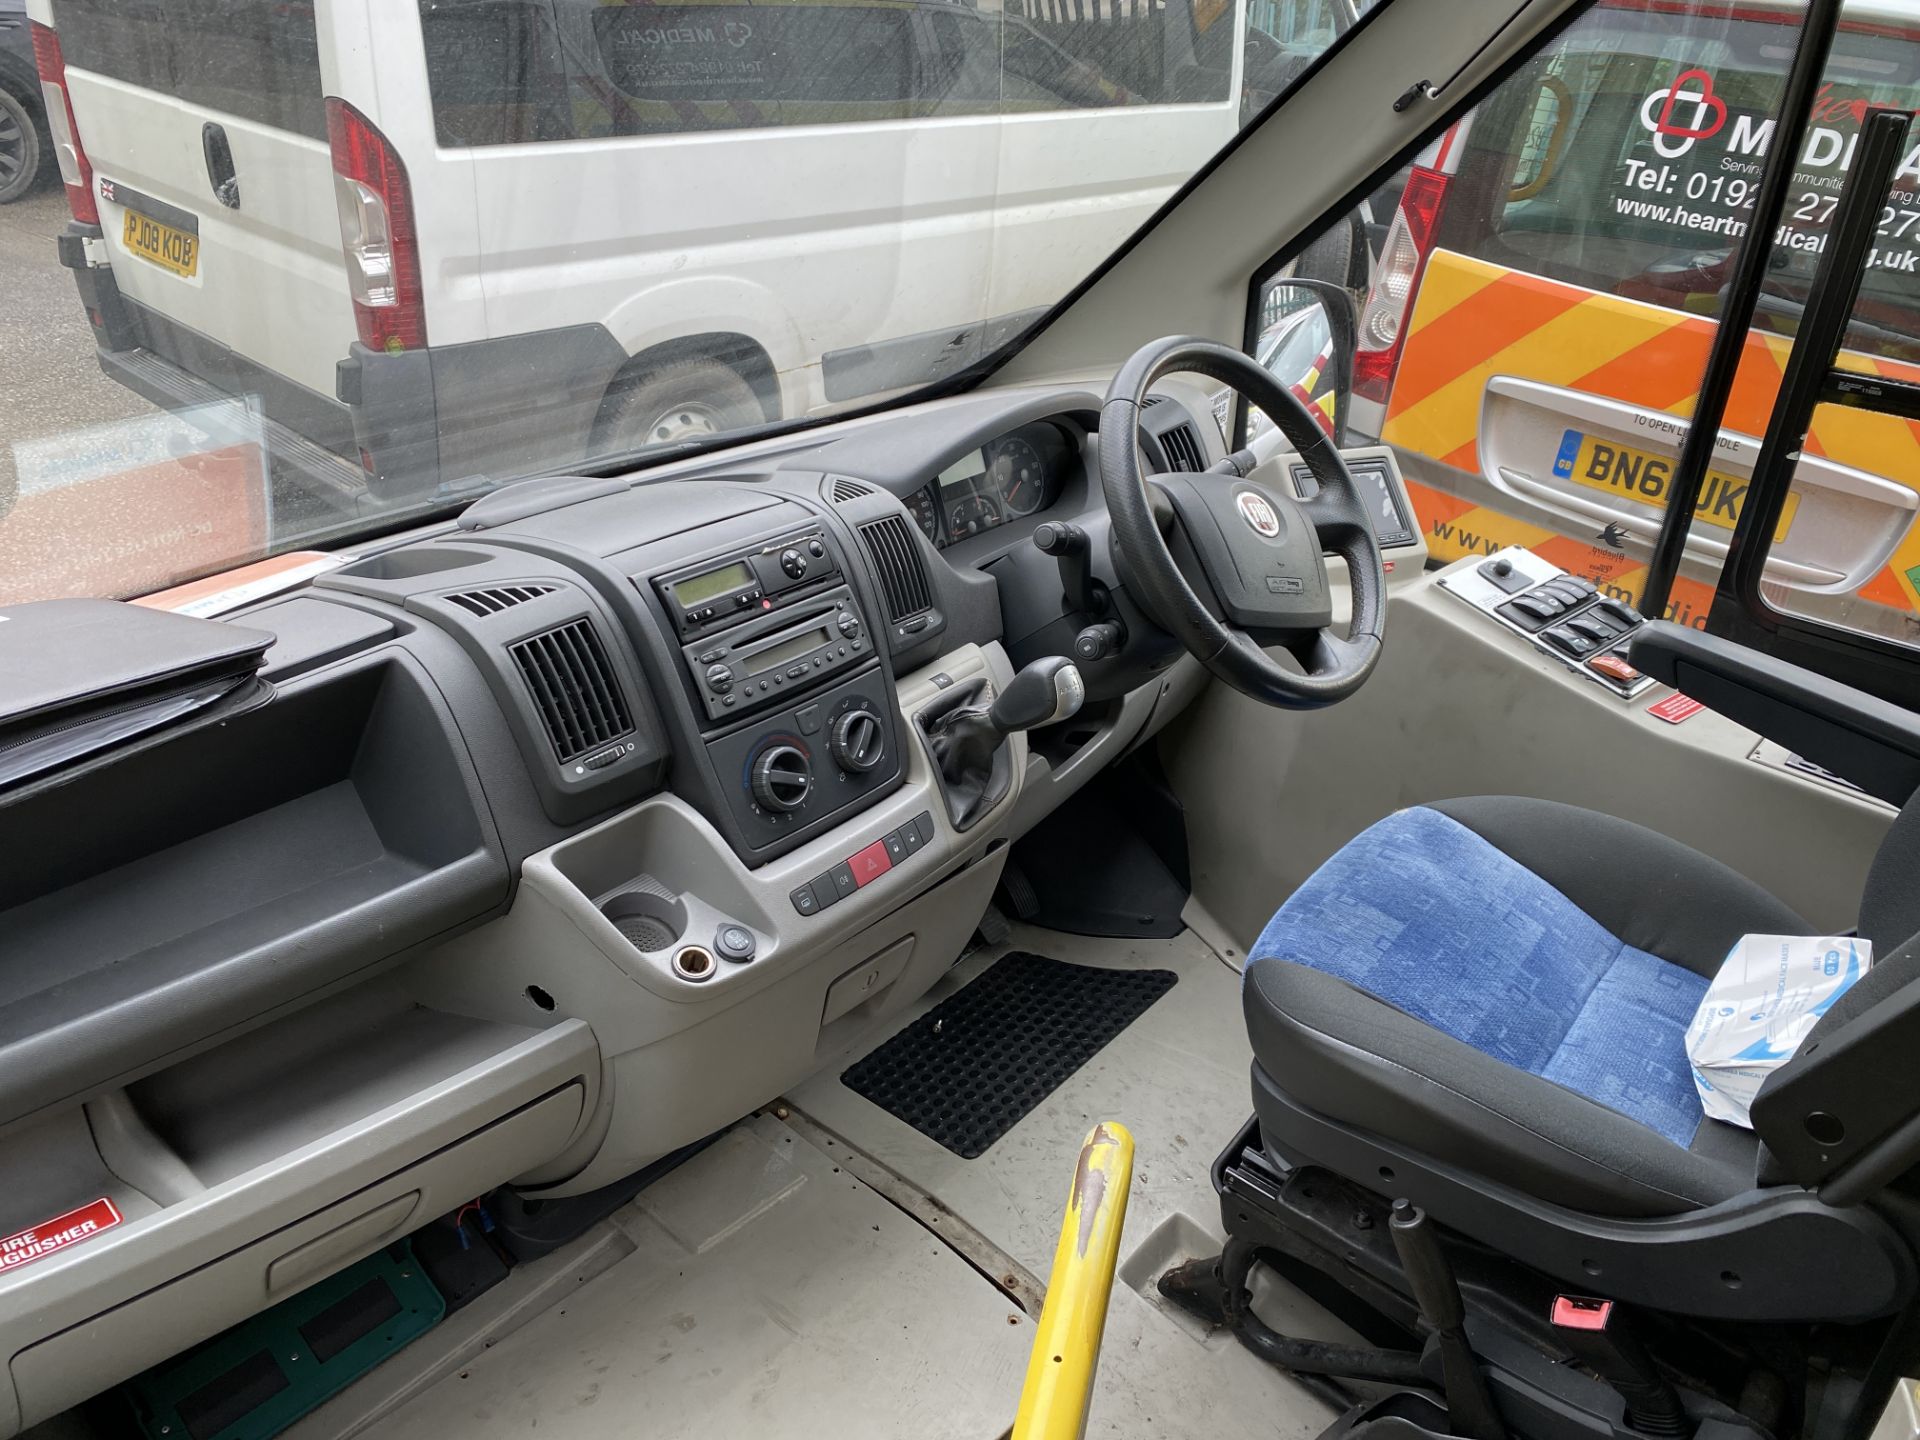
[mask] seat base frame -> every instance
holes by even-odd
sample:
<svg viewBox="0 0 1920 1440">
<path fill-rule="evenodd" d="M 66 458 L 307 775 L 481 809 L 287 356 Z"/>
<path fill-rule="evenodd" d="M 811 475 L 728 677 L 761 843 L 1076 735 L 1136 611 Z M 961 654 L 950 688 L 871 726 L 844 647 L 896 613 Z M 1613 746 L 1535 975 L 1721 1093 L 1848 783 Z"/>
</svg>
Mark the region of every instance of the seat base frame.
<svg viewBox="0 0 1920 1440">
<path fill-rule="evenodd" d="M 1332 1377 L 1387 1381 L 1424 1395 L 1440 1386 L 1440 1369 L 1389 1233 L 1390 1200 L 1317 1164 L 1292 1164 L 1273 1153 L 1254 1117 L 1234 1138 L 1212 1167 L 1228 1242 L 1221 1255 L 1194 1260 L 1160 1278 L 1161 1294 L 1208 1323 L 1225 1326 L 1249 1349 L 1304 1381 L 1315 1393 L 1349 1407 L 1329 1436 L 1353 1429 L 1362 1407 Z M 1554 1296 L 1571 1288 L 1540 1271 L 1452 1232 L 1447 1247 L 1467 1308 L 1466 1330 L 1509 1431 L 1532 1440 L 1643 1440 L 1618 1390 L 1578 1367 L 1547 1321 Z M 1811 1360 L 1807 1326 L 1723 1323 L 1636 1310 L 1647 1345 L 1678 1390 L 1699 1440 L 1759 1440 L 1794 1428 L 1790 1418 L 1806 1410 L 1800 1387 Z M 1857 1418 L 1876 1416 L 1886 1397 L 1874 1378 L 1898 1324 L 1865 1325 L 1845 1354 L 1820 1356 L 1828 1391 L 1812 1408 L 1819 1417 L 1802 1432 L 1809 1437 L 1852 1435 Z M 1379 1348 L 1336 1345 L 1278 1335 L 1251 1313 L 1250 1277 L 1255 1262 L 1268 1264 Z"/>
</svg>

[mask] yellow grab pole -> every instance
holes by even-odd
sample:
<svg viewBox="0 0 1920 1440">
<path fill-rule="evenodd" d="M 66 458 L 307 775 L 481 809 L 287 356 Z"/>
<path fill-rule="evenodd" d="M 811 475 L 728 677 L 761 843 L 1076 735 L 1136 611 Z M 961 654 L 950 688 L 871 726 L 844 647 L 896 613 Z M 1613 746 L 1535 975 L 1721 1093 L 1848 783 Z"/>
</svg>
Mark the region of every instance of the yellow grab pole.
<svg viewBox="0 0 1920 1440">
<path fill-rule="evenodd" d="M 1077 1440 L 1084 1432 L 1130 1190 L 1135 1141 L 1125 1127 L 1114 1122 L 1101 1122 L 1089 1133 L 1079 1156 L 1011 1440 Z"/>
</svg>

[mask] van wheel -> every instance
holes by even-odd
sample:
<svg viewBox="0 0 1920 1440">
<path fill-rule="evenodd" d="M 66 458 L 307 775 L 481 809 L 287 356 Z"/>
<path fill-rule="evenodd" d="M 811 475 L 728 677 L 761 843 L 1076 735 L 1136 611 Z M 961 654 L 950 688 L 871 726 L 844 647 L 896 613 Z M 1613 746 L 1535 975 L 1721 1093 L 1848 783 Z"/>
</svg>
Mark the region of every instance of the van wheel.
<svg viewBox="0 0 1920 1440">
<path fill-rule="evenodd" d="M 0 87 L 0 205 L 20 198 L 35 184 L 47 151 L 37 121 L 28 106 L 8 90 Z"/>
<path fill-rule="evenodd" d="M 641 373 L 616 388 L 604 406 L 601 432 L 604 450 L 615 453 L 692 440 L 762 424 L 767 419 L 755 391 L 737 371 L 717 361 L 688 359 Z"/>
</svg>

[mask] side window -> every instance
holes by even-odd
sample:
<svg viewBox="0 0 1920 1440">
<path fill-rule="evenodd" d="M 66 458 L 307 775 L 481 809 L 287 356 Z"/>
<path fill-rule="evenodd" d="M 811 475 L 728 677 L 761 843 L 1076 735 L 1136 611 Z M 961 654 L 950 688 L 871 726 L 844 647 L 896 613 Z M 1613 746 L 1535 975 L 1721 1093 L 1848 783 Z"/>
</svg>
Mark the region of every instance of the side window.
<svg viewBox="0 0 1920 1440">
<path fill-rule="evenodd" d="M 1781 513 L 1773 528 L 1760 589 L 1765 604 L 1777 612 L 1902 645 L 1920 646 L 1920 423 L 1869 409 L 1823 403 L 1815 408 Z M 1920 178 L 1920 136 L 1909 131 L 1905 159 L 1880 206 L 1878 223 L 1837 363 L 1842 370 L 1920 384 Z M 1795 188 L 1776 250 L 1819 233 L 1813 227 L 1832 213 L 1828 192 Z M 1778 319 L 1791 320 L 1812 276 L 1801 255 L 1819 256 L 1796 248 L 1774 299 Z M 1803 169 L 1795 181 L 1809 182 Z"/>
<path fill-rule="evenodd" d="M 1234 90 L 1234 40 L 1241 15 L 1233 0 L 1005 0 L 993 9 L 956 6 L 944 0 L 871 0 L 601 4 L 594 0 L 418 0 L 440 142 L 465 146 L 791 125 L 855 123 L 935 116 L 1116 108 L 1229 100 Z M 1303 65 L 1332 24 L 1293 25 L 1292 58 Z M 1300 10 L 1330 16 L 1341 0 L 1310 0 Z M 1260 81 L 1249 70 L 1246 95 L 1257 96 Z"/>
<path fill-rule="evenodd" d="M 1692 0 L 1683 5 L 1594 7 L 1415 160 L 1371 255 L 1373 283 L 1359 312 L 1348 440 L 1394 445 L 1436 563 L 1523 543 L 1630 603 L 1638 600 L 1737 249 L 1750 227 L 1799 15 Z M 1703 627 L 1865 107 L 1920 101 L 1920 29 L 1842 18 L 1752 330 L 1666 614 Z M 1920 543 L 1910 522 L 1920 454 L 1908 423 L 1852 413 L 1819 417 L 1769 572 L 1789 606 L 1884 629 L 1911 630 L 1920 607 Z M 1887 206 L 1884 259 L 1864 285 L 1851 343 L 1858 366 L 1905 375 L 1920 355 L 1909 247 L 1920 251 L 1920 164 Z"/>
</svg>

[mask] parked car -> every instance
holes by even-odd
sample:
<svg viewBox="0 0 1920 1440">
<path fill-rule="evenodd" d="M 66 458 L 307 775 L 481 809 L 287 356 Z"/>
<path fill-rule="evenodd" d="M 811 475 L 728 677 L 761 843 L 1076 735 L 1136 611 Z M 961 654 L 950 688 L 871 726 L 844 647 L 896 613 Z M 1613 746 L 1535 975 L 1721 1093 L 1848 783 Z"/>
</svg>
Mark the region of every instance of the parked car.
<svg viewBox="0 0 1920 1440">
<path fill-rule="evenodd" d="M 36 72 L 31 37 L 23 0 L 0 0 L 0 204 L 15 202 L 31 190 L 49 166 L 51 154 L 39 81 Z"/>
</svg>

